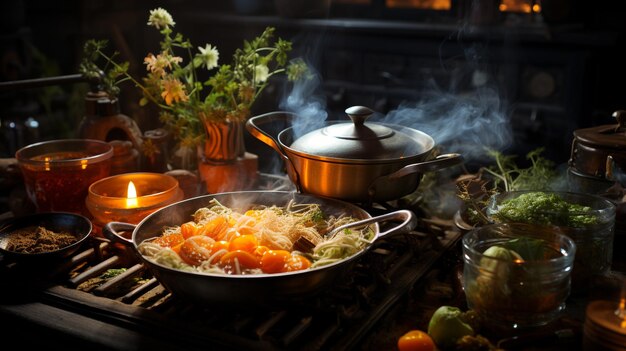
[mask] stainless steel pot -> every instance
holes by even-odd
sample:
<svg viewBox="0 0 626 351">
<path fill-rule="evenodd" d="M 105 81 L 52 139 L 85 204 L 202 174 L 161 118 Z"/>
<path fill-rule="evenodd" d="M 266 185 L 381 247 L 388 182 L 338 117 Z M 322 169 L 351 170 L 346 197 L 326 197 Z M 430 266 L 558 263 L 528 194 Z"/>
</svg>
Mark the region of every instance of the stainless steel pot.
<svg viewBox="0 0 626 351">
<path fill-rule="evenodd" d="M 265 128 L 276 122 L 287 122 L 292 124 L 298 121 L 298 116 L 292 113 L 280 111 L 268 113 L 250 118 L 246 123 L 246 127 L 251 134 L 278 152 L 287 164 L 287 174 L 301 192 L 359 203 L 383 202 L 400 198 L 416 190 L 424 172 L 434 171 L 463 163 L 461 154 L 445 154 L 430 160 L 435 142 L 428 134 L 418 130 L 397 125 L 365 122 L 374 111 L 364 106 L 355 106 L 345 110 L 353 123 L 327 122 L 323 128 L 311 131 L 301 136 L 297 136 L 293 126 L 287 127 L 274 136 Z"/>
<path fill-rule="evenodd" d="M 337 216 L 342 214 L 352 216 L 359 219 L 371 219 L 378 222 L 395 221 L 393 228 L 381 232 L 378 223 L 372 225 L 376 233 L 376 240 L 387 235 L 404 233 L 415 227 L 416 223 L 415 215 L 409 210 L 399 210 L 383 216 L 372 217 L 360 207 L 343 201 L 290 192 L 268 191 L 245 191 L 202 196 L 179 202 L 160 209 L 148 216 L 137 225 L 118 222 L 109 222 L 103 229 L 104 235 L 112 241 L 122 243 L 132 249 L 150 270 L 161 284 L 174 294 L 188 300 L 203 304 L 238 306 L 266 306 L 276 303 L 285 303 L 296 302 L 310 297 L 329 287 L 333 282 L 344 274 L 348 273 L 354 262 L 374 245 L 371 244 L 364 250 L 348 258 L 329 265 L 301 271 L 272 274 L 242 275 L 210 274 L 177 270 L 151 261 L 143 257 L 138 251 L 138 245 L 147 239 L 161 235 L 165 226 L 179 225 L 190 220 L 197 209 L 208 206 L 211 200 L 215 199 L 225 206 L 240 209 L 247 209 L 249 204 L 286 206 L 291 200 L 297 203 L 319 203 L 324 213 Z M 132 231 L 132 238 L 128 239 L 121 235 L 120 231 Z"/>
</svg>

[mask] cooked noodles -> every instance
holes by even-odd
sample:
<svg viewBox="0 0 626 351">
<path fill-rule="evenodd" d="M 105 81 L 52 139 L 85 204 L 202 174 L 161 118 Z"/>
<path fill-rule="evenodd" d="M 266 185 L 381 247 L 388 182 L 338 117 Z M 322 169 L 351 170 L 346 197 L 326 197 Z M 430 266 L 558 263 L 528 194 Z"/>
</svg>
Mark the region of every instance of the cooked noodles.
<svg viewBox="0 0 626 351">
<path fill-rule="evenodd" d="M 242 213 L 223 205 L 213 198 L 208 206 L 196 210 L 191 221 L 177 226 L 165 227 L 161 236 L 149 239 L 139 244 L 138 249 L 147 258 L 157 263 L 180 270 L 210 273 L 241 274 L 277 273 L 301 270 L 327 265 L 349 257 L 359 252 L 373 240 L 374 232 L 368 227 L 356 230 L 346 229 L 329 238 L 324 235 L 336 227 L 358 220 L 349 216 L 335 216 L 323 213 L 319 204 L 297 204 L 291 201 L 286 207 L 274 206 L 257 206 Z M 301 252 L 294 248 L 294 243 L 303 237 L 315 246 L 311 252 Z"/>
</svg>

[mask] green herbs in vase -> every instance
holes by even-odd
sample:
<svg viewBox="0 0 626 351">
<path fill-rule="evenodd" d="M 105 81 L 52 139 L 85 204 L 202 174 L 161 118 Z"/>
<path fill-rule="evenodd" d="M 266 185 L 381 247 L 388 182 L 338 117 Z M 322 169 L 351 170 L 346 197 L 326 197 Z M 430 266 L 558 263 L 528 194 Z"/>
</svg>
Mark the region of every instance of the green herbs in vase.
<svg viewBox="0 0 626 351">
<path fill-rule="evenodd" d="M 211 44 L 197 47 L 181 34 L 174 32 L 175 23 L 169 12 L 161 7 L 150 11 L 147 25 L 159 31 L 162 36 L 158 53 L 149 53 L 144 59 L 146 74 L 142 79 L 134 78 L 127 73 L 128 64 L 115 62 L 114 55 L 109 55 L 104 51 L 108 42 L 91 40 L 86 43 L 86 57 L 94 59 L 98 56 L 105 59 L 113 67 L 117 78 L 121 71 L 125 76 L 117 81 L 131 80 L 143 95 L 139 104 L 143 106 L 152 103 L 159 107 L 160 112 L 159 119 L 181 145 L 192 147 L 199 145 L 205 137 L 203 122 L 243 122 L 250 116 L 251 107 L 274 75 L 284 74 L 291 82 L 308 75 L 308 68 L 302 59 L 289 60 L 288 55 L 292 49 L 292 42 L 274 37 L 275 31 L 274 27 L 268 27 L 257 37 L 250 41 L 244 41 L 242 48 L 236 50 L 230 64 L 219 64 L 219 50 Z M 204 76 L 208 76 L 207 80 L 201 80 Z"/>
</svg>

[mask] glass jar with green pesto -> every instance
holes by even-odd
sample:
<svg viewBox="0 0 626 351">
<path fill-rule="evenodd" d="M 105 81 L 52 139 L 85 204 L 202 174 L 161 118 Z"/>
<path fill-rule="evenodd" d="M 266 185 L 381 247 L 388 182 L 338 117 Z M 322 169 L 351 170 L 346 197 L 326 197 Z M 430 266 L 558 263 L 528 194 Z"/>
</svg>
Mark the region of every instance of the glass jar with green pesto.
<svg viewBox="0 0 626 351">
<path fill-rule="evenodd" d="M 559 232 L 568 236 L 576 243 L 577 251 L 572 277 L 572 294 L 583 294 L 587 292 L 596 276 L 604 275 L 610 270 L 612 262 L 616 207 L 612 202 L 600 196 L 583 193 L 552 191 L 508 191 L 493 196 L 487 209 L 487 214 L 490 220 L 495 223 L 525 223 L 548 226 Z"/>
</svg>

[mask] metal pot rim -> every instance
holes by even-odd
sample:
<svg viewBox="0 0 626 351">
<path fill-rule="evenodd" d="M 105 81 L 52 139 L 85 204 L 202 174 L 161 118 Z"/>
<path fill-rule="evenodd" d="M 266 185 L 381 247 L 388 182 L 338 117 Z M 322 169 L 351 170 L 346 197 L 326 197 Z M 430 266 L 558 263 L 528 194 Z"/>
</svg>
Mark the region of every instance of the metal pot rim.
<svg viewBox="0 0 626 351">
<path fill-rule="evenodd" d="M 292 153 L 309 159 L 325 161 L 346 164 L 373 164 L 396 163 L 400 161 L 407 161 L 415 159 L 420 159 L 433 150 L 435 146 L 435 142 L 433 138 L 425 132 L 415 129 L 399 125 L 383 123 L 378 124 L 408 135 L 408 137 L 413 140 L 414 144 L 419 145 L 422 152 L 412 154 L 407 156 L 390 158 L 361 158 L 337 157 L 314 154 L 291 147 L 293 143 L 288 141 L 293 135 L 293 127 L 286 128 L 279 132 L 277 139 L 279 144 L 284 150 L 288 150 Z M 342 122 L 340 121 L 330 121 L 325 126 Z M 406 133 L 407 132 L 415 135 L 412 137 Z M 420 143 L 422 141 L 425 143 Z"/>
<path fill-rule="evenodd" d="M 432 149 L 435 141 L 427 134 L 412 128 L 386 123 L 366 122 L 376 112 L 365 106 L 351 106 L 344 111 L 352 122 L 336 121 L 325 122 L 322 128 L 310 130 L 293 140 L 289 147 L 302 153 L 334 159 L 397 159 L 409 157 L 419 154 L 424 153 L 424 149 Z"/>
</svg>

